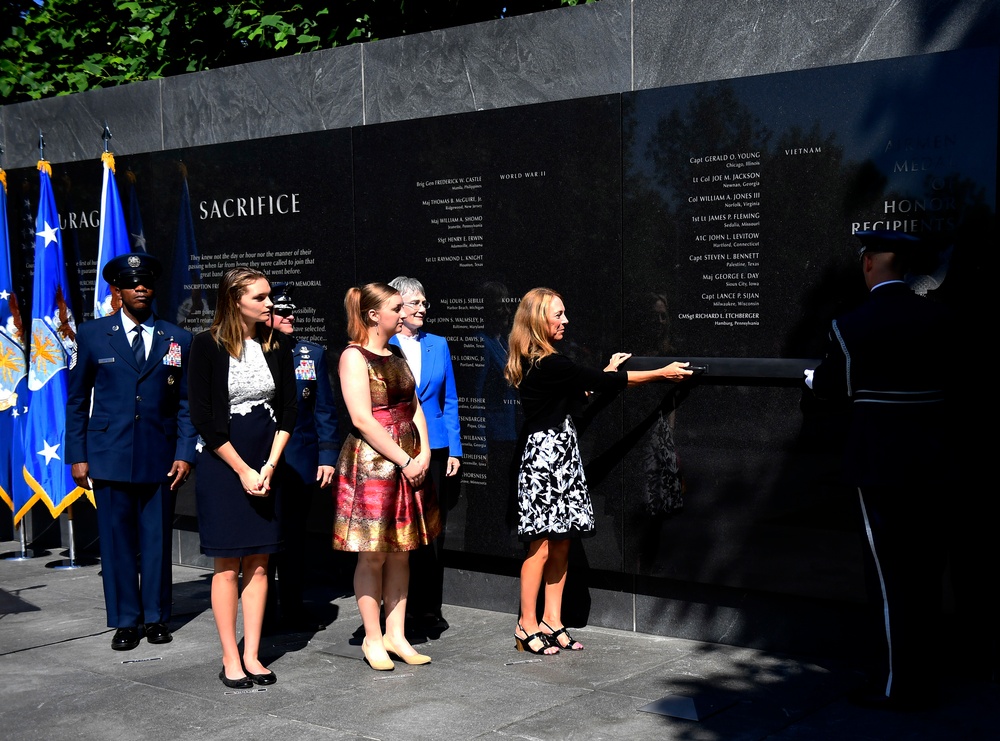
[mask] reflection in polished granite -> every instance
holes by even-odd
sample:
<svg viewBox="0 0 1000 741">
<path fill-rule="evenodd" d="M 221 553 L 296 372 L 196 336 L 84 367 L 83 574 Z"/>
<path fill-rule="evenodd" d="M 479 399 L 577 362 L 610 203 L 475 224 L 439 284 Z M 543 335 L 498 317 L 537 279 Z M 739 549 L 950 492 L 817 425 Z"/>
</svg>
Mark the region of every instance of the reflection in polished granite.
<svg viewBox="0 0 1000 741">
<path fill-rule="evenodd" d="M 798 389 L 695 384 L 669 419 L 679 458 L 683 497 L 669 513 L 650 495 L 652 440 L 648 433 L 627 453 L 624 484 L 627 530 L 633 535 L 625 541 L 626 570 L 655 578 L 847 601 L 863 598 L 860 544 L 853 516 L 851 489 L 841 482 L 838 451 L 841 439 L 837 429 L 800 412 L 803 392 Z M 627 412 L 628 428 L 636 427 L 664 393 L 662 388 L 631 391 Z"/>
</svg>

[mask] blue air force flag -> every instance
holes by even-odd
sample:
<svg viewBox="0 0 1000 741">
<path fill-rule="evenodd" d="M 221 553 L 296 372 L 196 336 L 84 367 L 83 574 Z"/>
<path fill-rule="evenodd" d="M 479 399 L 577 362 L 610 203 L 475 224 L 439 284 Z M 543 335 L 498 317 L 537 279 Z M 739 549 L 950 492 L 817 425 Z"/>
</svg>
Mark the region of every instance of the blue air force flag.
<svg viewBox="0 0 1000 741">
<path fill-rule="evenodd" d="M 28 502 L 15 502 L 15 520 L 19 520 L 35 501 L 44 501 L 54 518 L 86 491 L 75 485 L 70 474 L 70 467 L 64 459 L 68 362 L 75 350 L 75 323 L 65 297 L 67 284 L 61 235 L 51 181 L 51 166 L 44 160 L 39 162 L 40 189 L 35 231 L 35 254 L 28 376 L 30 399 L 24 433 L 24 457 L 23 474 L 32 494 Z"/>
<path fill-rule="evenodd" d="M 139 252 L 148 252 L 146 242 L 136 188 L 136 178 L 134 173 L 129 170 L 125 173 L 130 185 L 129 192 L 129 218 L 128 218 L 130 241 L 132 251 Z"/>
<path fill-rule="evenodd" d="M 20 450 L 21 426 L 18 419 L 27 399 L 27 375 L 25 354 L 21 334 L 21 323 L 17 303 L 14 297 L 7 221 L 6 176 L 0 168 L 0 499 L 14 510 L 14 483 L 21 478 L 21 459 L 14 454 Z"/>
<path fill-rule="evenodd" d="M 94 318 L 104 317 L 114 313 L 110 288 L 102 275 L 103 268 L 111 260 L 120 255 L 131 251 L 129 237 L 125 222 L 122 205 L 114 175 L 115 169 L 114 157 L 109 151 L 102 154 L 103 172 L 103 182 L 98 254 L 94 299 Z"/>
<path fill-rule="evenodd" d="M 176 240 L 170 290 L 167 300 L 166 316 L 180 326 L 196 334 L 200 331 L 209 328 L 213 319 L 213 313 L 208 304 L 207 293 L 202 287 L 200 260 L 196 243 L 193 218 L 186 172 L 182 165 L 183 178 Z"/>
</svg>

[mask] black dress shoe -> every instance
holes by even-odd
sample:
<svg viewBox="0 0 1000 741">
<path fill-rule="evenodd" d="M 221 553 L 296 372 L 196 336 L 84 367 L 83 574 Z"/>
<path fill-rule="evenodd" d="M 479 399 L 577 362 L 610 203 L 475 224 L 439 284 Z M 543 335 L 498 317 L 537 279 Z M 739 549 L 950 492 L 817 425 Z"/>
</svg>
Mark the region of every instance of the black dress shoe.
<svg viewBox="0 0 1000 741">
<path fill-rule="evenodd" d="M 261 686 L 272 685 L 276 683 L 276 674 L 272 671 L 267 674 L 255 674 L 247 671 L 248 678 L 254 683 Z"/>
<path fill-rule="evenodd" d="M 172 641 L 172 634 L 168 627 L 163 623 L 152 623 L 145 626 L 145 633 L 147 641 L 151 644 L 164 644 Z"/>
<path fill-rule="evenodd" d="M 863 690 L 851 694 L 849 698 L 853 704 L 868 709 L 891 711 L 912 712 L 924 710 L 931 704 L 931 698 L 909 694 L 904 695 L 896 694 L 888 696 L 882 692 Z"/>
<path fill-rule="evenodd" d="M 126 627 L 117 629 L 112 640 L 112 649 L 118 651 L 126 651 L 134 649 L 139 645 L 141 637 L 140 629 L 137 627 Z"/>
<path fill-rule="evenodd" d="M 249 676 L 236 679 L 231 679 L 226 676 L 224 668 L 219 674 L 219 678 L 226 687 L 233 689 L 249 689 L 254 686 L 254 682 Z"/>
</svg>

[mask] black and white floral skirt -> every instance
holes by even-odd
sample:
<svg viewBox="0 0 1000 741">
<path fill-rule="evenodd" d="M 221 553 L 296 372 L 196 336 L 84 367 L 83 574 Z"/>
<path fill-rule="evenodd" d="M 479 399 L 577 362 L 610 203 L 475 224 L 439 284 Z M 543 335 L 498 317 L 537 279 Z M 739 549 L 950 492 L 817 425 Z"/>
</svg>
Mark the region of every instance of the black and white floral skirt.
<svg viewBox="0 0 1000 741">
<path fill-rule="evenodd" d="M 540 538 L 559 539 L 586 537 L 594 535 L 594 511 L 585 479 L 576 430 L 571 419 L 568 415 L 560 427 L 534 433 L 529 436 L 521 459 L 518 476 L 518 540 L 529 542 Z"/>
</svg>

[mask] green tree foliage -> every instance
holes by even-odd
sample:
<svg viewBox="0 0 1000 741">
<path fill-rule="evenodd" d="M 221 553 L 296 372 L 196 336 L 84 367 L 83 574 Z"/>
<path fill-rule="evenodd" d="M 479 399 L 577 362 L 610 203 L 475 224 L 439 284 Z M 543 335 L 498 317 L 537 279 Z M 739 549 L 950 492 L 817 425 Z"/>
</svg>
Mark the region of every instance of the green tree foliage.
<svg viewBox="0 0 1000 741">
<path fill-rule="evenodd" d="M 192 0 L 175 0 L 171 2 L 111 0 L 0 0 L 0 33 L 8 32 L 0 47 L 0 102 L 7 103 L 58 95 L 334 47 L 345 44 L 403 35 L 560 7 L 595 2 L 591 0 L 333 0 L 298 3 L 274 0 L 249 0 L 224 4 Z"/>
</svg>

